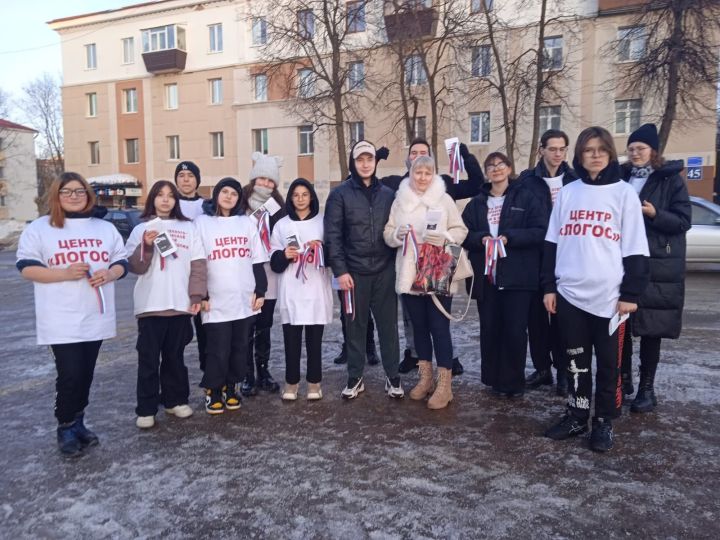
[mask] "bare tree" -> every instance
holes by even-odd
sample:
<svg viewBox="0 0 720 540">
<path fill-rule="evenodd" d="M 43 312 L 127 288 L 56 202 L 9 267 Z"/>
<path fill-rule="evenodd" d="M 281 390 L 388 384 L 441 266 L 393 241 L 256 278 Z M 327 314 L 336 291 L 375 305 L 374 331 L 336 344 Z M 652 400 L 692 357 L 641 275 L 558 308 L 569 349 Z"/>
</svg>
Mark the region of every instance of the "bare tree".
<svg viewBox="0 0 720 540">
<path fill-rule="evenodd" d="M 279 89 L 288 111 L 302 121 L 313 125 L 315 130 L 326 127 L 332 131 L 337 142 L 338 163 L 343 179 L 348 173 L 346 123 L 357 108 L 364 91 L 371 83 L 365 64 L 372 58 L 376 34 L 371 0 L 361 0 L 347 3 L 341 0 L 282 0 L 265 4 L 264 11 L 253 14 L 253 25 L 266 25 L 267 43 L 260 51 L 262 65 L 252 74 L 264 74 L 270 89 Z"/>
<path fill-rule="evenodd" d="M 23 94 L 19 102 L 19 107 L 26 117 L 28 125 L 39 131 L 37 144 L 41 158 L 48 159 L 52 162 L 55 174 L 62 172 L 64 165 L 64 150 L 61 95 L 60 90 L 60 81 L 48 73 L 44 73 L 24 87 Z"/>
<path fill-rule="evenodd" d="M 710 114 L 716 107 L 715 100 L 708 96 L 715 96 L 718 83 L 718 47 L 720 43 L 720 3 L 715 0 L 665 0 L 661 2 L 649 2 L 639 9 L 630 26 L 603 50 L 605 55 L 624 61 L 622 75 L 616 79 L 621 90 L 658 104 L 660 122 L 659 135 L 661 153 L 666 146 L 673 124 L 678 118 L 678 105 L 682 104 L 690 121 Z"/>
<path fill-rule="evenodd" d="M 1 88 L 0 89 L 0 118 L 7 119 L 10 113 L 10 95 Z"/>
</svg>

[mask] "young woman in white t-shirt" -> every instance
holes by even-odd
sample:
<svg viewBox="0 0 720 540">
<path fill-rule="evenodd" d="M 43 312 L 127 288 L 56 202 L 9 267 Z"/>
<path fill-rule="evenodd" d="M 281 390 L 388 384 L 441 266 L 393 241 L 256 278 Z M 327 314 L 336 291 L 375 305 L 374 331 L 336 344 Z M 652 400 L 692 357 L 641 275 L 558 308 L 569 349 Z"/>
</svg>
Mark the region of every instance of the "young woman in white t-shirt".
<svg viewBox="0 0 720 540">
<path fill-rule="evenodd" d="M 268 258 L 259 238 L 256 226 L 249 217 L 242 214 L 242 187 L 236 179 L 227 177 L 219 181 L 214 188 L 212 199 L 205 207 L 205 215 L 196 218 L 195 225 L 207 257 L 208 297 L 203 307 L 202 321 L 207 340 L 205 352 L 206 364 L 201 386 L 206 389 L 206 413 L 213 415 L 240 408 L 241 404 L 236 385 L 245 377 L 247 352 L 251 326 L 262 307 L 267 286 L 264 264 Z"/>
<path fill-rule="evenodd" d="M 563 346 L 568 358 L 569 395 L 566 413 L 559 422 L 544 433 L 548 438 L 562 440 L 587 432 L 593 395 L 592 361 L 593 349 L 596 357 L 595 399 L 590 446 L 593 451 L 604 452 L 613 447 L 612 419 L 620 417 L 622 401 L 620 370 L 625 323 L 611 327 L 612 319 L 637 311 L 637 301 L 648 283 L 648 249 L 640 203 L 635 190 L 622 180 L 612 135 L 603 127 L 591 127 L 581 131 L 575 146 L 574 168 L 581 179 L 563 187 L 552 210 L 546 237 L 541 280 L 545 292 L 544 303 L 549 313 L 557 314 Z"/>
<path fill-rule="evenodd" d="M 324 326 L 332 321 L 333 300 L 330 273 L 320 257 L 324 235 L 323 216 L 319 211 L 319 201 L 311 183 L 300 177 L 292 183 L 288 191 L 286 207 L 288 214 L 276 223 L 271 240 L 272 255 L 270 264 L 273 271 L 279 274 L 278 301 L 283 328 L 286 368 L 285 380 L 286 384 L 281 397 L 287 401 L 297 400 L 300 377 L 300 365 L 303 329 L 305 333 L 307 360 L 308 401 L 322 399 L 321 385 L 322 371 L 321 347 Z"/>
<path fill-rule="evenodd" d="M 97 358 L 103 340 L 114 337 L 116 332 L 114 281 L 126 275 L 127 263 L 121 237 L 113 225 L 100 219 L 107 210 L 95 207 L 95 194 L 83 177 L 77 173 L 66 172 L 53 182 L 49 190 L 50 215 L 37 218 L 22 232 L 17 252 L 17 267 L 24 278 L 34 282 L 37 337 L 38 345 L 50 345 L 57 368 L 55 414 L 58 422 L 57 441 L 63 456 L 78 457 L 86 447 L 98 444 L 98 437 L 84 426 L 84 411 L 87 406 Z"/>
<path fill-rule="evenodd" d="M 188 372 L 184 362 L 184 349 L 193 337 L 191 316 L 199 312 L 202 300 L 206 294 L 206 264 L 204 251 L 193 224 L 180 210 L 178 190 L 172 182 L 161 180 L 152 185 L 141 218 L 147 221 L 134 228 L 126 244 L 130 270 L 139 275 L 134 292 L 134 313 L 138 321 L 138 360 L 136 424 L 142 430 L 154 426 L 156 413 L 161 401 L 167 414 L 182 418 L 190 417 L 194 411 L 188 404 L 189 394 Z M 178 249 L 173 253 L 154 243 L 160 234 L 169 237 Z"/>
</svg>

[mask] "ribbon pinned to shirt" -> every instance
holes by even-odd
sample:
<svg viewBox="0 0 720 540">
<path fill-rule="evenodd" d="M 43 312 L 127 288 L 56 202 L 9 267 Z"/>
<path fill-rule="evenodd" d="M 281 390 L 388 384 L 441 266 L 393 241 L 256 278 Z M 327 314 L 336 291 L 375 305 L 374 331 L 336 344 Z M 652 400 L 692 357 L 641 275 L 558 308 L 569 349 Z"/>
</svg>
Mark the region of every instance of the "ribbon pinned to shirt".
<svg viewBox="0 0 720 540">
<path fill-rule="evenodd" d="M 402 252 L 404 258 L 407 254 L 409 249 L 412 248 L 414 253 L 414 258 L 416 265 L 419 259 L 419 250 L 417 238 L 414 229 L 411 225 L 407 225 L 409 229 L 408 232 L 403 239 Z"/>
<path fill-rule="evenodd" d="M 257 229 L 262 243 L 266 250 L 269 254 L 271 248 L 270 243 L 270 214 L 265 208 L 257 218 L 258 220 Z"/>
<path fill-rule="evenodd" d="M 485 269 L 484 273 L 488 278 L 491 283 L 495 284 L 497 259 L 507 257 L 505 246 L 500 238 L 492 238 L 487 240 L 485 247 Z"/>
<path fill-rule="evenodd" d="M 98 301 L 100 313 L 105 315 L 106 307 L 106 303 L 103 290 L 101 286 L 93 287 Z M 90 271 L 87 271 L 86 274 L 89 280 L 93 277 Z"/>
</svg>

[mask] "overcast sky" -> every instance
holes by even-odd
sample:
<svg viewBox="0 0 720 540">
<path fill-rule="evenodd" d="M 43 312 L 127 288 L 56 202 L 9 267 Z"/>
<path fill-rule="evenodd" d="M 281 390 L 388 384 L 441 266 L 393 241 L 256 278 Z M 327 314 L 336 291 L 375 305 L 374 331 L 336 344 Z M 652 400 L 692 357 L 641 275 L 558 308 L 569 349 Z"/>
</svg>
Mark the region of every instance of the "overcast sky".
<svg viewBox="0 0 720 540">
<path fill-rule="evenodd" d="M 139 3 L 144 0 L 0 0 L 0 68 L 0 88 L 16 97 L 20 94 L 23 86 L 43 72 L 47 71 L 57 75 L 61 70 L 60 36 L 46 24 L 49 20 L 92 12 L 113 9 Z"/>
</svg>

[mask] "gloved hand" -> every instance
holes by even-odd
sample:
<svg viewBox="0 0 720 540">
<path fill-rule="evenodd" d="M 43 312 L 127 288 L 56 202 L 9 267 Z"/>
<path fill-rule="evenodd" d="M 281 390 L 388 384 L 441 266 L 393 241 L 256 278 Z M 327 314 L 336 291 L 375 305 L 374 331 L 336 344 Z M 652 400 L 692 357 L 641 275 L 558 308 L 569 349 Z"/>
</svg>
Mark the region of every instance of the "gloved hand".
<svg viewBox="0 0 720 540">
<path fill-rule="evenodd" d="M 459 148 L 461 157 L 465 160 L 470 156 L 470 152 L 468 148 L 464 143 L 460 143 L 460 147 Z"/>
<path fill-rule="evenodd" d="M 409 232 L 409 228 L 410 229 L 409 225 L 402 225 L 396 228 L 396 230 L 395 235 L 398 240 L 402 241 Z"/>
<path fill-rule="evenodd" d="M 427 230 L 424 234 L 424 242 L 436 246 L 444 246 L 446 239 L 445 235 L 437 231 Z"/>
<path fill-rule="evenodd" d="M 376 155 L 375 153 L 376 161 L 385 160 L 389 157 L 390 152 L 388 148 L 384 146 L 376 150 Z"/>
</svg>

